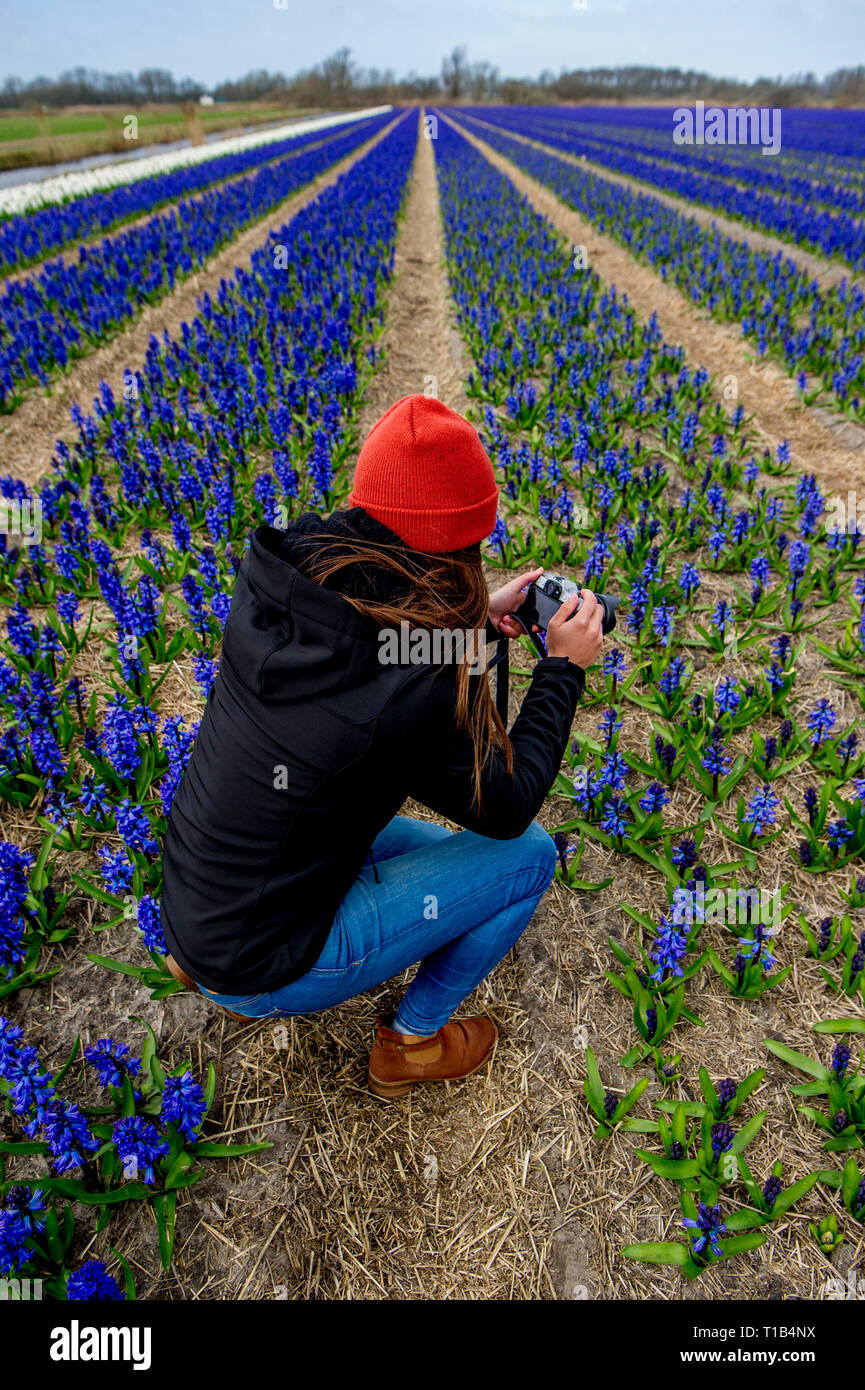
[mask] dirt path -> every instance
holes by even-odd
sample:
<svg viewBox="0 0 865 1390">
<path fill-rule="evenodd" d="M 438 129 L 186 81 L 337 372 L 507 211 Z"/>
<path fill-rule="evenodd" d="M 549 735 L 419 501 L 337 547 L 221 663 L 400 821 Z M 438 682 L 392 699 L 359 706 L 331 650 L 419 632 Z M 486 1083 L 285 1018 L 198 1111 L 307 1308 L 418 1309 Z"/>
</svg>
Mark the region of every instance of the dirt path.
<svg viewBox="0 0 865 1390">
<path fill-rule="evenodd" d="M 178 290 L 153 307 L 147 307 L 135 322 L 94 352 L 76 362 L 69 373 L 54 383 L 51 396 L 33 393 L 0 426 L 0 473 L 10 473 L 32 486 L 49 467 L 57 439 L 64 431 L 71 433 L 68 410 L 76 400 L 86 408 L 104 379 L 116 394 L 121 394 L 125 369 L 141 363 L 152 335 L 175 334 L 183 322 L 192 320 L 198 311 L 198 300 L 205 292 L 216 293 L 221 279 L 230 277 L 238 266 L 247 266 L 253 252 L 264 243 L 271 231 L 277 231 L 386 136 L 397 122 L 393 120 L 379 133 L 286 200 L 264 218 L 252 224 L 208 263 L 207 268 L 184 280 Z"/>
<path fill-rule="evenodd" d="M 802 408 L 796 400 L 796 385 L 774 362 L 759 360 L 734 326 L 720 324 L 688 303 L 681 293 L 648 267 L 639 263 L 612 238 L 602 233 L 549 190 L 464 127 L 456 127 L 530 201 L 536 212 L 546 216 L 573 245 L 585 246 L 589 265 L 602 279 L 627 296 L 632 308 L 645 320 L 655 315 L 665 338 L 684 347 L 692 365 L 703 364 L 714 378 L 713 391 L 724 400 L 724 378 L 735 377 L 739 400 L 752 419 L 752 429 L 759 440 L 773 452 L 782 438 L 790 441 L 795 471 L 817 474 L 825 487 L 844 495 L 862 484 L 865 431 L 851 422 L 830 416 L 828 411 Z"/>
<path fill-rule="evenodd" d="M 827 259 L 780 238 L 753 228 L 742 222 L 662 190 L 651 183 L 617 173 L 594 161 L 566 153 L 556 147 L 474 117 L 466 117 L 479 127 L 508 135 L 547 154 L 551 154 L 564 161 L 633 192 L 650 195 L 679 214 L 690 217 L 706 228 L 713 226 L 722 234 L 745 244 L 753 250 L 782 255 L 790 259 L 808 275 L 817 280 L 821 289 L 836 287 L 846 280 L 865 294 L 865 278 L 856 276 L 849 266 Z"/>
<path fill-rule="evenodd" d="M 439 1231 L 429 1276 L 440 1289 L 453 1280 L 454 1291 L 468 1287 L 480 1230 L 489 1232 L 491 1256 L 480 1275 L 499 1296 L 506 1292 L 507 1268 L 519 1268 L 523 1288 L 530 1287 L 536 1297 L 571 1297 L 570 1285 L 590 1281 L 583 1236 L 562 1213 L 571 1195 L 558 1154 L 577 1145 L 573 1108 L 563 1102 L 550 1106 L 550 1083 L 562 1048 L 552 1046 L 551 1005 L 559 991 L 547 943 L 559 935 L 564 895 L 548 895 L 528 931 L 471 1003 L 478 1010 L 488 1007 L 503 1028 L 496 1063 L 486 1083 L 462 1097 L 459 1112 L 449 1116 L 447 1151 L 475 1155 L 461 1184 L 461 1211 L 473 1213 L 454 1249 L 442 1245 Z M 411 186 L 395 252 L 395 269 L 382 344 L 387 354 L 367 393 L 360 416 L 361 439 L 381 413 L 403 395 L 424 390 L 463 414 L 469 408 L 464 386 L 471 364 L 456 325 L 446 269 L 433 147 L 421 128 Z M 376 1206 L 384 1205 L 397 1173 L 382 1164 L 373 1197 Z M 446 1140 L 434 1124 L 428 1142 L 428 1152 L 441 1152 Z M 504 1171 L 510 1167 L 518 1175 L 520 1216 L 515 1215 L 515 1192 Z M 408 802 L 402 813 L 431 819 L 424 807 Z M 488 575 L 493 589 L 510 576 L 494 571 Z M 404 1126 L 394 1125 L 394 1142 L 399 1144 Z M 374 1144 L 374 1134 L 364 1133 L 360 1144 Z M 520 700 L 514 692 L 511 714 L 517 714 Z M 477 1149 L 485 1155 L 481 1169 L 477 1164 Z M 368 1285 L 361 1296 L 376 1296 Z"/>
<path fill-rule="evenodd" d="M 418 392 L 433 395 L 452 408 L 464 414 L 467 404 L 463 385 L 468 369 L 462 342 L 452 320 L 447 278 L 443 262 L 443 247 L 436 178 L 431 141 L 425 138 L 421 130 L 410 190 L 395 253 L 395 269 L 388 300 L 386 326 L 380 344 L 386 355 L 367 392 L 360 415 L 360 439 L 364 438 L 379 416 L 401 396 Z"/>
</svg>

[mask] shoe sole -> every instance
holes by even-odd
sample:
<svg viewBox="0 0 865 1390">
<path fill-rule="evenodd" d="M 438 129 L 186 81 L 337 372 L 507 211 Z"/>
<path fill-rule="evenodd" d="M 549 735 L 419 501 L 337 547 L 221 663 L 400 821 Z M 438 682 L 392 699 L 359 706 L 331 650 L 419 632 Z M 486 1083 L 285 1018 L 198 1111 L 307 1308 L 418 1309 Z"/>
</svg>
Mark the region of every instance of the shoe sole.
<svg viewBox="0 0 865 1390">
<path fill-rule="evenodd" d="M 433 1077 L 410 1079 L 391 1082 L 380 1081 L 369 1072 L 368 1077 L 368 1087 L 371 1093 L 381 1099 L 398 1099 L 408 1094 L 415 1085 L 463 1080 L 477 1073 L 493 1058 L 499 1038 L 498 1031 L 488 1051 L 479 1063 L 469 1071 L 456 1077 Z"/>
</svg>

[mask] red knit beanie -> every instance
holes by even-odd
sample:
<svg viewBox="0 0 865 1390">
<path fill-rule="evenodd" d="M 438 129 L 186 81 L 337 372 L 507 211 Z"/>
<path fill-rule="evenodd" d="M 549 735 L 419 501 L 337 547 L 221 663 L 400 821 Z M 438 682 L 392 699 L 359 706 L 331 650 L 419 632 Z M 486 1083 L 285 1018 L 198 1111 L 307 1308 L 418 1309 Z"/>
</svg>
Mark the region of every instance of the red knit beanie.
<svg viewBox="0 0 865 1390">
<path fill-rule="evenodd" d="M 398 400 L 372 427 L 359 453 L 349 505 L 359 506 L 389 528 L 414 549 L 433 554 L 451 552 L 476 543 L 491 534 L 497 517 L 498 490 L 492 466 L 475 429 L 461 416 L 434 398 L 415 393 Z"/>
</svg>

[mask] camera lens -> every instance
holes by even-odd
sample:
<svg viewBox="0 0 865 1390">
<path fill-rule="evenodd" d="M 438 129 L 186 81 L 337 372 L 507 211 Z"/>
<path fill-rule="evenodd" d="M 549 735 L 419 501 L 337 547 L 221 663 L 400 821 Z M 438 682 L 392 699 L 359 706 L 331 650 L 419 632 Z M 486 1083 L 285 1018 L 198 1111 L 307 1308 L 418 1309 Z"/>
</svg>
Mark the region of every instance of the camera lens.
<svg viewBox="0 0 865 1390">
<path fill-rule="evenodd" d="M 616 611 L 619 605 L 619 598 L 606 594 L 597 596 L 602 606 L 604 615 L 603 620 L 602 629 L 605 635 L 611 632 L 616 628 Z"/>
</svg>

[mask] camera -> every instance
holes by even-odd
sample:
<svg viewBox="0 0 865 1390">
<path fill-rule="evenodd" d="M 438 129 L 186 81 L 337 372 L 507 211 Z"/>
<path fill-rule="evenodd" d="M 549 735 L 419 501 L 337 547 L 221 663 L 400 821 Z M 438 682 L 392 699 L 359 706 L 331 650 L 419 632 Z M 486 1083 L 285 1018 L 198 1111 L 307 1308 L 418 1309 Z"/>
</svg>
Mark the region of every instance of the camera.
<svg viewBox="0 0 865 1390">
<path fill-rule="evenodd" d="M 530 585 L 525 600 L 515 615 L 530 633 L 534 623 L 544 632 L 564 601 L 573 595 L 581 593 L 581 586 L 566 577 L 552 573 L 544 573 L 539 580 Z M 614 630 L 616 623 L 616 612 L 620 601 L 618 597 L 607 594 L 595 594 L 603 610 L 603 631 L 605 635 Z"/>
<path fill-rule="evenodd" d="M 541 633 L 533 630 L 535 626 L 545 632 L 563 602 L 575 593 L 581 593 L 581 586 L 563 576 L 547 572 L 529 586 L 520 609 L 510 615 L 523 628 L 541 658 L 547 655 L 546 646 Z M 509 672 L 506 637 L 500 637 L 494 664 L 497 668 L 496 707 L 500 717 L 506 724 L 508 715 Z M 606 594 L 594 595 L 603 608 L 602 628 L 605 635 L 616 627 L 616 612 L 620 601 L 618 597 Z"/>
</svg>

